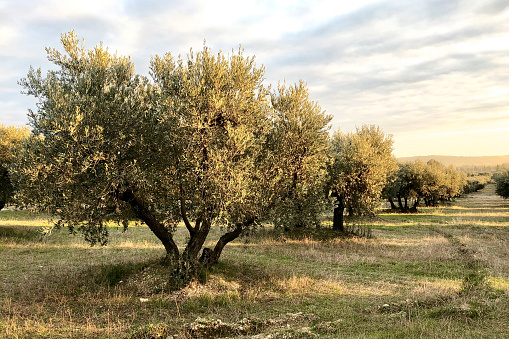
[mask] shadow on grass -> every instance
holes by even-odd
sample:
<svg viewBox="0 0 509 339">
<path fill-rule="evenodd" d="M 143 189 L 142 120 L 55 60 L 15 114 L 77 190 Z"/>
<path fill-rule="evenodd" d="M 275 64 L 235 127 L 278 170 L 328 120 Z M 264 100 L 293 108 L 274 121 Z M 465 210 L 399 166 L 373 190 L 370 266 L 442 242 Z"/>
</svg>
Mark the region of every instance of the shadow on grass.
<svg viewBox="0 0 509 339">
<path fill-rule="evenodd" d="M 348 224 L 344 226 L 345 231 L 343 232 L 337 231 L 329 227 L 313 228 L 296 228 L 289 230 L 285 230 L 282 228 L 266 228 L 260 229 L 244 237 L 244 242 L 247 243 L 280 242 L 284 242 L 288 240 L 297 241 L 311 241 L 324 242 L 336 239 L 345 239 L 355 237 L 373 238 L 370 227 L 363 225 Z"/>
<path fill-rule="evenodd" d="M 4 226 L 0 226 L 0 239 L 5 239 L 0 242 L 11 241 L 15 242 L 26 241 L 36 241 L 41 239 L 42 235 L 40 227 Z"/>
</svg>

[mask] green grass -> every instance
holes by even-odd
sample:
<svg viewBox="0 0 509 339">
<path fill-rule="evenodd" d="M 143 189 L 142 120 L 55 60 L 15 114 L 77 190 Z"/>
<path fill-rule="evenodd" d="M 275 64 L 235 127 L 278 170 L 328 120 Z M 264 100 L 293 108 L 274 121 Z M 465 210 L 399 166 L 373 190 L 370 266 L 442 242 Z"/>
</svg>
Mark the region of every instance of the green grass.
<svg viewBox="0 0 509 339">
<path fill-rule="evenodd" d="M 105 247 L 90 247 L 81 236 L 72 236 L 64 229 L 48 231 L 47 216 L 21 211 L 0 211 L 0 337 L 13 338 L 190 338 L 220 337 L 325 338 L 506 338 L 509 332 L 509 203 L 493 195 L 493 185 L 484 190 L 438 208 L 422 208 L 418 214 L 383 214 L 361 226 L 371 229 L 374 238 L 340 237 L 329 229 L 305 230 L 290 234 L 266 227 L 249 238 L 242 238 L 225 248 L 220 263 L 203 277 L 204 284 L 194 282 L 180 291 L 170 290 L 170 269 L 159 260 L 165 252 L 157 239 L 146 227 L 130 227 L 126 233 L 119 227 L 110 227 L 110 244 Z M 184 227 L 177 229 L 176 238 L 181 245 L 186 241 Z M 217 238 L 219 230 L 212 235 Z"/>
</svg>

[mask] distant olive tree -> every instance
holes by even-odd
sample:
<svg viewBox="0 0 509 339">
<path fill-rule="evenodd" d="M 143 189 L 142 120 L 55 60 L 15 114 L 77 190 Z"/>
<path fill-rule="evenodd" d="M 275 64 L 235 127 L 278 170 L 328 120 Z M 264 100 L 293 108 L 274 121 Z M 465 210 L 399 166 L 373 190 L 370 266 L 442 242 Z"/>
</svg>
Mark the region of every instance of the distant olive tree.
<svg viewBox="0 0 509 339">
<path fill-rule="evenodd" d="M 382 129 L 374 125 L 364 125 L 354 133 L 343 134 L 336 132 L 332 138 L 331 145 L 332 160 L 329 167 L 329 180 L 328 187 L 335 204 L 333 220 L 333 229 L 343 231 L 345 208 L 351 214 L 365 215 L 373 213 L 380 200 L 382 190 L 386 185 L 392 174 L 396 169 L 396 160 L 392 154 L 392 147 L 393 143 L 392 136 L 385 134 Z"/>
<path fill-rule="evenodd" d="M 426 206 L 436 206 L 441 202 L 452 199 L 462 194 L 465 186 L 467 182 L 465 173 L 456 170 L 451 166 L 447 167 L 438 161 L 432 159 L 425 163 L 419 160 L 408 163 L 398 164 L 398 169 L 392 182 L 388 183 L 384 190 L 383 196 L 389 201 L 392 209 L 398 209 L 403 212 L 415 212 L 421 201 L 424 201 Z"/>
<path fill-rule="evenodd" d="M 405 163 L 406 164 L 398 163 L 398 169 L 393 173 L 393 177 L 388 181 L 387 185 L 383 188 L 382 196 L 388 200 L 392 209 L 398 209 L 403 212 L 406 212 L 416 210 L 422 195 L 421 190 L 425 165 L 421 161 L 417 161 L 411 164 Z"/>
<path fill-rule="evenodd" d="M 25 127 L 5 126 L 0 123 L 0 210 L 4 208 L 5 205 L 11 198 L 14 191 L 14 187 L 11 180 L 8 167 L 16 161 L 15 150 L 20 148 L 22 146 L 23 142 L 29 135 L 29 129 Z"/>
<path fill-rule="evenodd" d="M 505 199 L 509 198 L 509 171 L 505 171 L 505 172 L 495 174 L 494 177 L 496 185 L 496 194 L 497 194 Z"/>
<path fill-rule="evenodd" d="M 484 188 L 486 184 L 490 182 L 493 177 L 493 173 L 482 172 L 480 173 L 467 173 L 466 183 L 463 189 L 463 192 L 466 193 L 476 192 L 477 191 Z"/>
</svg>

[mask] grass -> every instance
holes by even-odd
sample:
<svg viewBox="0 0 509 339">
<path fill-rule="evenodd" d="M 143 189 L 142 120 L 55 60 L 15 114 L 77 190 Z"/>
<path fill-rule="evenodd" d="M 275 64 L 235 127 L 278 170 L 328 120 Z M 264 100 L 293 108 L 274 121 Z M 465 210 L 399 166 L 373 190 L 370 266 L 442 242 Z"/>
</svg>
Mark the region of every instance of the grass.
<svg viewBox="0 0 509 339">
<path fill-rule="evenodd" d="M 44 234 L 49 224 L 46 216 L 30 214 L 26 211 L 0 211 L 0 337 L 15 338 L 251 338 L 506 338 L 509 334 L 509 203 L 493 195 L 493 186 L 488 185 L 484 190 L 438 208 L 423 208 L 415 215 L 386 213 L 359 226 L 372 230 L 372 238 L 338 237 L 327 228 L 290 234 L 266 227 L 249 238 L 243 238 L 226 247 L 218 265 L 202 277 L 204 284 L 194 282 L 180 291 L 168 289 L 170 268 L 160 262 L 164 249 L 146 227 L 131 227 L 124 233 L 121 228 L 111 227 L 109 246 L 92 248 L 79 236 L 70 236 L 64 228 Z M 178 228 L 176 237 L 181 244 L 185 242 L 185 228 Z"/>
</svg>

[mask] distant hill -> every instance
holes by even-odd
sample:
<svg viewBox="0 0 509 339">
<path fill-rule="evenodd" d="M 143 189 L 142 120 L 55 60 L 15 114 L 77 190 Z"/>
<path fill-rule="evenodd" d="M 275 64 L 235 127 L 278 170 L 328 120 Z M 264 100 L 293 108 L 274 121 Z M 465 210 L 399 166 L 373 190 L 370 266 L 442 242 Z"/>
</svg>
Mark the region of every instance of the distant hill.
<svg viewBox="0 0 509 339">
<path fill-rule="evenodd" d="M 493 171 L 497 169 L 497 165 L 509 168 L 509 155 L 497 156 L 452 156 L 431 155 L 425 156 L 404 157 L 398 158 L 399 161 L 404 162 L 411 162 L 418 159 L 426 163 L 429 159 L 434 159 L 448 166 L 452 165 L 457 168 L 467 170 L 480 170 Z"/>
</svg>

